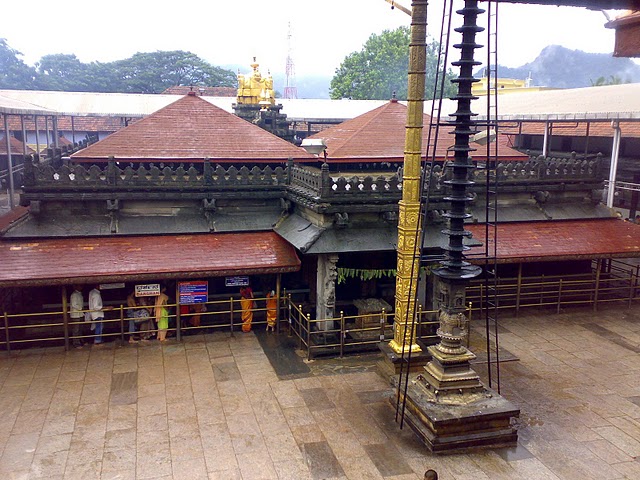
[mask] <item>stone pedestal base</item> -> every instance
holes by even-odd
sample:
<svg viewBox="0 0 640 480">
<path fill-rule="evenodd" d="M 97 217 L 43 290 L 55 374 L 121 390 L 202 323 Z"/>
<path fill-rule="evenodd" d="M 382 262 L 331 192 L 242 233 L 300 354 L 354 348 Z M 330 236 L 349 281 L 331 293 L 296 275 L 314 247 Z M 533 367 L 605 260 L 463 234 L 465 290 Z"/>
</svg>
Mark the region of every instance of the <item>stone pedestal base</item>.
<svg viewBox="0 0 640 480">
<path fill-rule="evenodd" d="M 465 404 L 434 402 L 430 393 L 416 376 L 411 376 L 409 380 L 404 420 L 416 433 L 432 453 L 447 453 L 480 448 L 492 448 L 513 446 L 517 445 L 517 428 L 514 421 L 519 417 L 519 409 L 494 391 L 486 388 L 475 401 Z M 396 398 L 394 394 L 392 401 L 395 408 Z"/>
<path fill-rule="evenodd" d="M 402 367 L 403 374 L 407 372 L 407 362 L 401 367 L 405 360 L 391 348 L 387 342 L 380 342 L 379 347 L 383 354 L 383 360 L 378 363 L 378 371 L 383 377 L 391 379 L 399 374 Z M 425 346 L 418 342 L 419 345 L 423 351 L 416 353 L 412 353 L 409 366 L 409 372 L 424 372 L 424 367 L 431 359 L 431 355 Z"/>
</svg>

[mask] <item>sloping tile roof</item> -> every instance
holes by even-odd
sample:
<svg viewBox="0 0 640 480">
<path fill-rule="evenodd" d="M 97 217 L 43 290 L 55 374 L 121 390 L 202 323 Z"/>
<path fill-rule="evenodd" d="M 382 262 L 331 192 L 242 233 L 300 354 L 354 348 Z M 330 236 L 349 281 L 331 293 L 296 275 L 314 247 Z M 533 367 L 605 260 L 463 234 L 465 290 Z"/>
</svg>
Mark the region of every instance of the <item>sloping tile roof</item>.
<svg viewBox="0 0 640 480">
<path fill-rule="evenodd" d="M 147 117 L 72 155 L 72 159 L 79 161 L 105 161 L 110 156 L 127 161 L 200 161 L 208 157 L 213 162 L 286 162 L 288 158 L 314 161 L 315 157 L 304 150 L 240 118 L 221 109 L 194 95 L 187 95 Z"/>
<path fill-rule="evenodd" d="M 406 123 L 407 119 L 407 107 L 399 102 L 393 100 L 364 114 L 335 126 L 326 129 L 310 137 L 324 139 L 327 146 L 328 163 L 358 159 L 358 161 L 401 161 L 404 156 Z M 436 158 L 442 160 L 447 156 L 447 148 L 454 144 L 453 128 L 440 126 L 438 136 Z M 527 160 L 527 156 L 507 146 L 507 137 L 499 136 L 499 144 L 498 153 L 500 159 Z M 426 150 L 428 143 L 428 126 L 430 122 L 430 116 L 425 114 L 423 120 L 425 127 L 423 131 L 423 155 Z M 477 152 L 473 153 L 474 158 L 479 159 L 486 157 L 486 147 L 477 145 Z M 491 147 L 495 148 L 494 142 Z"/>
<path fill-rule="evenodd" d="M 640 225 L 618 219 L 595 219 L 593 220 L 575 220 L 503 223 L 498 224 L 497 236 L 498 242 L 498 262 L 503 263 L 611 258 L 621 258 L 640 257 Z M 485 238 L 485 224 L 475 224 L 464 227 L 473 233 L 473 237 L 481 241 Z M 473 261 L 473 254 L 479 254 L 479 248 L 469 250 L 469 258 Z"/>
<path fill-rule="evenodd" d="M 569 123 L 553 122 L 551 134 L 554 136 L 584 137 L 588 135 L 590 137 L 599 137 L 612 138 L 614 131 L 610 122 L 588 122 Z M 524 122 L 520 130 L 518 126 L 509 126 L 501 127 L 502 133 L 516 134 L 520 133 L 530 135 L 544 135 L 545 126 L 545 122 Z M 640 121 L 621 121 L 619 124 L 623 138 L 640 138 Z"/>
<path fill-rule="evenodd" d="M 74 238 L 0 242 L 0 287 L 34 285 L 52 285 L 133 280 L 148 280 L 201 278 L 210 276 L 243 275 L 299 271 L 300 262 L 293 247 L 273 232 L 252 232 L 232 234 L 177 235 L 95 238 Z"/>
<path fill-rule="evenodd" d="M 23 153 L 23 142 L 22 142 L 14 137 L 10 136 L 9 140 L 12 156 L 13 154 L 22 155 Z M 7 149 L 5 137 L 3 134 L 0 138 L 0 155 L 7 155 Z M 28 154 L 32 154 L 36 152 L 27 145 L 26 152 Z"/>
<path fill-rule="evenodd" d="M 62 115 L 57 117 L 58 127 L 58 131 L 70 131 L 75 130 L 78 135 L 82 132 L 114 132 L 124 127 L 125 125 L 123 117 L 115 116 L 73 116 L 73 126 L 71 116 Z M 22 127 L 20 116 L 10 115 L 8 118 L 8 126 L 11 131 L 21 131 Z M 25 130 L 30 131 L 35 131 L 35 124 L 32 115 L 24 119 Z M 40 131 L 45 131 L 45 120 L 41 115 L 38 119 L 38 124 Z M 49 119 L 47 128 L 51 131 L 53 127 Z M 135 122 L 138 118 L 128 118 L 129 123 Z"/>
</svg>

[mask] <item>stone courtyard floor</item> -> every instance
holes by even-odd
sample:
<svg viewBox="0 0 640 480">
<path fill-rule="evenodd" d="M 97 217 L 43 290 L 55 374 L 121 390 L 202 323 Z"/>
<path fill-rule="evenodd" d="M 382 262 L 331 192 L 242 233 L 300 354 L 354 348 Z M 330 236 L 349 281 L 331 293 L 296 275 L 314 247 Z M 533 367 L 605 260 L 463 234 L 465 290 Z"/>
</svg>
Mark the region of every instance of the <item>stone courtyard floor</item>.
<svg viewBox="0 0 640 480">
<path fill-rule="evenodd" d="M 90 347 L 65 352 L 59 348 L 36 349 L 0 355 L 0 479 L 97 479 L 331 479 L 420 479 L 428 467 L 437 470 L 442 480 L 515 479 L 640 479 L 640 342 L 640 307 L 633 310 L 621 308 L 598 313 L 531 314 L 501 319 L 501 347 L 520 360 L 501 364 L 501 393 L 521 409 L 518 447 L 442 456 L 429 455 L 408 427 L 400 431 L 386 397 L 392 392 L 387 382 L 375 371 L 380 355 L 365 355 L 344 360 L 316 360 L 309 363 L 287 357 L 274 360 L 273 349 L 263 348 L 265 333 L 234 334 L 223 333 L 187 337 L 183 343 Z M 299 361 L 303 368 L 296 373 L 278 376 L 275 364 Z"/>
</svg>

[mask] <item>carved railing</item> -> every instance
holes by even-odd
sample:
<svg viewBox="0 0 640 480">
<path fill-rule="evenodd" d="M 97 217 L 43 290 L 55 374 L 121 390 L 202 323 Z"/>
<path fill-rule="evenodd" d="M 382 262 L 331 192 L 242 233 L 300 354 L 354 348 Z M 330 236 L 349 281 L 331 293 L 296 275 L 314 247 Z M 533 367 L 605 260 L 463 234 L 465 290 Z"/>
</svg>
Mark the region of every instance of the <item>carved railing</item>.
<svg viewBox="0 0 640 480">
<path fill-rule="evenodd" d="M 541 156 L 533 157 L 524 162 L 520 161 L 499 162 L 496 167 L 496 173 L 499 184 L 527 183 L 533 181 L 602 181 L 602 158 L 600 154 L 594 159 L 578 159 L 574 153 L 568 158 L 558 158 L 550 157 L 546 158 Z M 473 180 L 481 184 L 486 183 L 487 170 L 478 168 L 472 171 Z"/>
<path fill-rule="evenodd" d="M 25 161 L 25 188 L 33 187 L 51 189 L 69 189 L 87 187 L 106 189 L 118 188 L 135 189 L 147 189 L 155 187 L 167 189 L 176 188 L 183 189 L 207 187 L 213 189 L 245 188 L 277 186 L 285 185 L 288 181 L 285 168 L 280 167 L 272 168 L 268 166 L 262 169 L 256 166 L 250 169 L 244 166 L 239 169 L 233 166 L 226 169 L 221 166 L 214 167 L 206 160 L 202 168 L 198 169 L 192 165 L 186 168 L 181 164 L 174 166 L 157 166 L 152 164 L 148 167 L 141 165 L 136 168 L 130 165 L 122 169 L 113 161 L 109 161 L 104 167 L 95 164 L 86 169 L 82 164 L 64 165 L 56 168 L 50 164 L 35 164 L 31 161 Z"/>
<path fill-rule="evenodd" d="M 331 172 L 325 163 L 320 170 L 290 163 L 285 167 L 232 167 L 213 166 L 207 159 L 202 165 L 186 167 L 182 164 L 127 166 L 121 169 L 114 160 L 102 165 L 93 165 L 87 168 L 81 164 L 56 166 L 50 163 L 34 162 L 32 158 L 26 158 L 24 172 L 25 189 L 30 190 L 71 190 L 87 188 L 105 190 L 114 189 L 136 190 L 160 189 L 239 190 L 257 188 L 263 190 L 288 188 L 290 192 L 318 202 L 364 201 L 368 200 L 397 201 L 402 195 L 402 168 L 394 174 L 371 176 L 346 176 Z M 513 185 L 544 181 L 581 182 L 602 182 L 602 157 L 584 161 L 573 155 L 568 158 L 553 158 L 533 157 L 526 161 L 504 161 L 497 164 L 496 169 L 499 185 L 508 187 Z M 451 174 L 450 169 L 439 165 L 434 165 L 432 174 L 427 170 L 425 177 L 433 182 L 431 192 L 436 198 L 445 194 L 445 182 Z M 481 186 L 486 182 L 487 168 L 477 168 L 470 173 L 471 179 Z"/>
<path fill-rule="evenodd" d="M 359 197 L 363 199 L 377 197 L 389 198 L 391 200 L 401 198 L 402 180 L 397 174 L 372 176 L 344 176 L 332 175 L 327 164 L 323 164 L 319 172 L 300 166 L 290 165 L 290 189 L 294 192 L 326 202 L 337 201 L 344 199 L 354 200 Z"/>
</svg>

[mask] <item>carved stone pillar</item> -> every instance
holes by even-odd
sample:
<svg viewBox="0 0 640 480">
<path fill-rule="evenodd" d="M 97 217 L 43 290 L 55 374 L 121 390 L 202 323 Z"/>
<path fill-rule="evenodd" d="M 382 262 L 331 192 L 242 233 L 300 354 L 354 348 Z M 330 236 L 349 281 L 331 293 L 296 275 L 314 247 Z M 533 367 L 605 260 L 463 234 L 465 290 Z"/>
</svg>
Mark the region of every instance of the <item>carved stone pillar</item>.
<svg viewBox="0 0 640 480">
<path fill-rule="evenodd" d="M 336 298 L 337 263 L 339 258 L 338 254 L 323 254 L 318 255 L 317 272 L 317 284 L 316 293 L 317 297 L 316 304 L 316 320 L 326 319 L 335 318 L 336 314 L 335 310 Z M 333 321 L 317 322 L 319 331 L 327 331 L 332 329 L 333 325 Z"/>
</svg>

